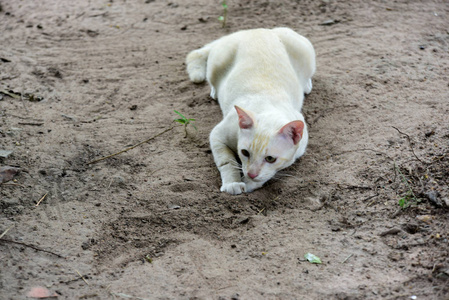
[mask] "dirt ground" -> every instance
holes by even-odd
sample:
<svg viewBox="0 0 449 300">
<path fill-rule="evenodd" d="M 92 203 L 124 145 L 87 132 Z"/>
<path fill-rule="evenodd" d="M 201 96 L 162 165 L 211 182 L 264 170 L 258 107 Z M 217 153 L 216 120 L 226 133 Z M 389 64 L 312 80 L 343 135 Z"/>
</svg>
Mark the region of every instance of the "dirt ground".
<svg viewBox="0 0 449 300">
<path fill-rule="evenodd" d="M 449 3 L 445 1 L 229 1 L 225 29 L 217 18 L 224 13 L 220 1 L 196 0 L 30 1 L 1 0 L 0 21 L 0 149 L 13 153 L 1 152 L 0 165 L 20 168 L 20 172 L 0 187 L 0 299 L 24 299 L 37 293 L 32 287 L 42 287 L 58 299 L 449 299 L 449 178 Z M 228 33 L 242 29 L 287 26 L 309 38 L 317 51 L 317 68 L 312 92 L 304 101 L 304 111 L 310 130 L 310 140 L 306 155 L 259 191 L 237 196 L 219 193 L 220 180 L 208 143 L 209 132 L 222 117 L 218 104 L 209 97 L 209 86 L 189 83 L 184 64 L 186 53 Z M 189 125 L 187 138 L 181 125 L 171 129 L 176 110 L 195 120 L 197 131 Z M 163 133 L 159 136 L 129 151 L 93 164 L 87 163 Z M 303 258 L 308 251 L 320 257 L 323 264 L 312 264 Z"/>
</svg>

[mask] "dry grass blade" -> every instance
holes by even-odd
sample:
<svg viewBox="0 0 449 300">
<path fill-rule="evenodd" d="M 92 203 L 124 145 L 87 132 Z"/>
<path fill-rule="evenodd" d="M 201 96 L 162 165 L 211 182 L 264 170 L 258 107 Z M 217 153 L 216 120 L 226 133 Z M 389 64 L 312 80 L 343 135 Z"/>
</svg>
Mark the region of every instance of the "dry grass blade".
<svg viewBox="0 0 449 300">
<path fill-rule="evenodd" d="M 87 282 L 87 281 L 79 271 L 75 269 L 75 270 L 82 280 L 88 285 L 90 284 Z"/>
<path fill-rule="evenodd" d="M 111 295 L 124 298 L 129 299 L 146 300 L 150 300 L 147 298 L 143 298 L 130 295 L 123 293 L 119 293 L 111 292 L 110 291 Z"/>
<path fill-rule="evenodd" d="M 4 231 L 0 236 L 0 239 L 2 239 L 5 234 L 13 227 L 15 226 L 13 225 L 12 225 Z"/>
<path fill-rule="evenodd" d="M 350 258 L 354 255 L 352 254 L 351 254 L 345 258 L 346 259 L 341 262 L 344 263 L 348 261 L 349 259 Z"/>
</svg>

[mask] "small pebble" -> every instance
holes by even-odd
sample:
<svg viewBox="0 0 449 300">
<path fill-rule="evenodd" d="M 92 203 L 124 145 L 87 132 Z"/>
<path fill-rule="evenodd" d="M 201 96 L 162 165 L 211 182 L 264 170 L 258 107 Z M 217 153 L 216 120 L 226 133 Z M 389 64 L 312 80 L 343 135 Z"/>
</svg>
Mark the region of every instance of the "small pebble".
<svg viewBox="0 0 449 300">
<path fill-rule="evenodd" d="M 430 192 L 426 192 L 425 194 L 429 200 L 430 203 L 435 206 L 439 207 L 443 206 L 442 205 L 441 201 L 437 198 L 437 192 L 435 191 L 428 191 Z"/>
</svg>

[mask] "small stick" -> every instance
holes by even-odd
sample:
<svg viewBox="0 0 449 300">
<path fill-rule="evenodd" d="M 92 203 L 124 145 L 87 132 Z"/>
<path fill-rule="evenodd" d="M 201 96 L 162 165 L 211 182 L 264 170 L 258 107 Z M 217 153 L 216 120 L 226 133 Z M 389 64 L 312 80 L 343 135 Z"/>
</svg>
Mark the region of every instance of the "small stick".
<svg viewBox="0 0 449 300">
<path fill-rule="evenodd" d="M 368 186 L 358 186 L 345 183 L 331 182 L 325 182 L 313 180 L 311 181 L 307 181 L 303 183 L 315 183 L 327 185 L 337 185 L 340 189 L 340 186 L 344 186 L 349 189 L 352 188 L 357 189 L 355 188 L 364 189 L 372 189 L 372 187 Z"/>
<path fill-rule="evenodd" d="M 42 197 L 37 203 L 35 206 L 37 207 L 45 198 L 48 194 L 48 193 L 49 192 L 45 193 L 44 197 L 43 195 Z"/>
<path fill-rule="evenodd" d="M 79 299 L 87 299 L 89 298 L 98 297 L 98 294 L 96 293 L 92 294 L 87 294 L 79 297 Z"/>
<path fill-rule="evenodd" d="M 87 282 L 87 281 L 79 271 L 75 269 L 75 270 L 83 281 L 88 285 L 90 284 Z"/>
<path fill-rule="evenodd" d="M 115 296 L 121 297 L 129 299 L 146 300 L 150 300 L 147 298 L 136 297 L 134 296 L 122 293 L 120 293 L 110 292 L 110 294 L 114 296 L 114 299 L 116 299 Z"/>
<path fill-rule="evenodd" d="M 409 135 L 401 131 L 397 128 L 393 126 L 391 126 L 401 134 L 406 136 L 408 140 L 409 144 L 409 146 L 415 158 L 419 161 L 424 164 L 432 164 L 428 162 L 426 162 L 424 161 L 419 158 L 414 151 L 413 147 L 412 146 L 411 139 Z"/>
<path fill-rule="evenodd" d="M 369 200 L 378 196 L 379 196 L 379 194 L 375 194 L 375 195 L 370 196 L 364 199 L 362 202 L 365 202 Z M 374 203 L 375 199 L 373 199 L 367 206 L 369 207 L 370 206 Z"/>
<path fill-rule="evenodd" d="M 23 96 L 23 90 L 22 88 L 22 93 L 20 93 L 20 98 L 23 106 L 28 113 L 28 109 L 26 105 L 25 104 Z"/>
<path fill-rule="evenodd" d="M 114 180 L 114 178 L 112 178 L 107 188 L 109 191 L 109 189 L 111 186 Z"/>
<path fill-rule="evenodd" d="M 163 169 L 162 167 L 161 169 L 157 169 L 150 173 L 149 176 L 151 176 L 155 173 Z"/>
<path fill-rule="evenodd" d="M 353 254 L 351 254 L 347 257 L 346 258 L 343 262 L 342 260 L 342 263 L 345 263 L 349 258 L 353 256 Z"/>
<path fill-rule="evenodd" d="M 9 91 L 4 90 L 0 90 L 0 94 L 1 93 L 16 99 L 20 99 L 20 96 L 16 95 L 18 94 L 12 93 L 7 92 Z"/>
<path fill-rule="evenodd" d="M 399 233 L 402 231 L 398 228 L 392 228 L 392 229 L 385 231 L 379 234 L 379 236 L 394 235 Z"/>
<path fill-rule="evenodd" d="M 376 200 L 377 199 L 373 199 L 367 206 L 369 207 L 374 204 L 374 203 Z M 374 195 L 377 196 L 379 195 Z"/>
<path fill-rule="evenodd" d="M 402 208 L 399 208 L 396 212 L 391 215 L 390 218 L 392 219 L 399 215 L 402 211 Z"/>
<path fill-rule="evenodd" d="M 171 127 L 155 135 L 148 139 L 130 147 L 118 152 L 101 158 L 88 162 L 87 165 L 89 165 L 112 157 L 128 151 L 133 149 L 143 144 L 148 142 L 153 139 L 171 130 L 175 127 L 173 126 L 171 126 Z"/>
<path fill-rule="evenodd" d="M 17 124 L 22 125 L 38 126 L 41 126 L 45 123 L 41 123 L 25 122 L 20 122 Z"/>
<path fill-rule="evenodd" d="M 60 258 L 66 259 L 66 257 L 65 257 L 53 252 L 39 248 L 33 245 L 28 244 L 20 242 L 9 240 L 1 238 L 0 241 L 2 242 L 6 242 L 20 245 L 34 249 L 34 250 L 43 252 L 51 254 L 56 256 Z"/>
<path fill-rule="evenodd" d="M 266 208 L 262 208 L 257 214 L 258 215 L 260 215 L 265 209 Z"/>
<path fill-rule="evenodd" d="M 14 227 L 14 224 L 12 225 L 8 228 L 0 235 L 0 239 L 2 239 L 5 234 L 13 227 Z"/>
<path fill-rule="evenodd" d="M 331 157 L 341 155 L 348 153 L 359 152 L 365 151 L 374 152 L 377 154 L 383 155 L 387 158 L 391 160 L 393 160 L 387 153 L 373 149 L 365 148 L 361 148 L 363 149 L 358 149 L 343 151 L 339 153 L 333 154 L 332 153 Z"/>
<path fill-rule="evenodd" d="M 6 182 L 4 183 L 0 183 L 0 185 L 4 185 L 5 186 L 9 185 L 12 186 L 23 186 L 23 185 L 16 183 L 12 183 Z"/>
</svg>

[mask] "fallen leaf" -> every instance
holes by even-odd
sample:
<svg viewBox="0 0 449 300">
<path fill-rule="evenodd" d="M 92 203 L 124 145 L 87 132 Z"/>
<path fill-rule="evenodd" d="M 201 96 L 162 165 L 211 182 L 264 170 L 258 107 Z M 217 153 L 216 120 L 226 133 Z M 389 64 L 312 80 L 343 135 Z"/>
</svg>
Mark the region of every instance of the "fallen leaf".
<svg viewBox="0 0 449 300">
<path fill-rule="evenodd" d="M 432 219 L 432 216 L 430 215 L 420 215 L 415 217 L 417 218 L 415 219 L 419 219 L 418 220 L 426 223 L 430 223 Z"/>
<path fill-rule="evenodd" d="M 304 256 L 306 260 L 307 260 L 312 263 L 321 264 L 322 262 L 320 258 L 315 255 L 311 253 L 306 253 Z"/>
<path fill-rule="evenodd" d="M 7 166 L 3 166 L 5 167 L 0 167 L 0 183 L 4 183 L 9 181 L 13 179 L 14 176 L 18 173 L 20 169 L 18 168 Z"/>
</svg>

